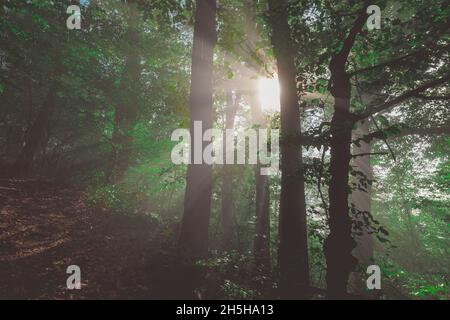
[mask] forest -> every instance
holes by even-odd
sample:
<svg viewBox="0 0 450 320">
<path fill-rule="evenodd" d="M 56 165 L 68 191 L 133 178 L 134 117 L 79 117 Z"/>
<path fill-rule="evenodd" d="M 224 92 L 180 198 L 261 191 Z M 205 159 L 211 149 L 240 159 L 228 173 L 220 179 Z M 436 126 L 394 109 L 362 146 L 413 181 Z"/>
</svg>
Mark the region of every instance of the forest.
<svg viewBox="0 0 450 320">
<path fill-rule="evenodd" d="M 0 0 L 0 300 L 21 299 L 267 300 L 448 300 L 450 296 L 450 86 L 450 1 L 443 0 Z"/>
</svg>

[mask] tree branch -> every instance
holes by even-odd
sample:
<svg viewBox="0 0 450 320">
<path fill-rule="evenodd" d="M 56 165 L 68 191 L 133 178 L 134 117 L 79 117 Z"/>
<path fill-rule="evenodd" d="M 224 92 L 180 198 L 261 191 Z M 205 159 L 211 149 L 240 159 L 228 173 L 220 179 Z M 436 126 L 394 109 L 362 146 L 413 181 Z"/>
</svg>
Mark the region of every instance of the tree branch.
<svg viewBox="0 0 450 320">
<path fill-rule="evenodd" d="M 357 154 L 350 156 L 353 158 L 368 156 L 373 155 L 387 155 L 390 153 L 386 152 L 379 152 L 375 153 L 363 153 Z"/>
<path fill-rule="evenodd" d="M 415 127 L 414 128 L 405 126 L 403 127 L 395 126 L 391 126 L 391 127 L 371 133 L 361 138 L 354 140 L 353 143 L 357 144 L 363 141 L 368 143 L 375 139 L 382 139 L 380 140 L 393 139 L 411 135 L 421 135 L 419 136 L 436 135 L 445 134 L 450 135 L 450 126 L 434 127 L 428 127 L 423 128 Z"/>
<path fill-rule="evenodd" d="M 450 135 L 450 126 L 446 126 L 442 127 L 438 127 L 418 128 L 406 128 L 402 129 L 400 133 L 394 136 L 395 138 L 398 137 L 402 137 L 410 135 L 422 135 L 420 136 L 429 135 L 434 135 L 445 134 Z"/>
<path fill-rule="evenodd" d="M 417 95 L 426 90 L 437 86 L 446 82 L 450 80 L 450 74 L 444 75 L 444 77 L 430 81 L 391 100 L 387 102 L 380 105 L 369 108 L 364 112 L 358 114 L 354 114 L 354 122 L 362 120 L 367 118 L 370 116 L 382 111 L 399 104 L 411 98 L 417 97 Z"/>
<path fill-rule="evenodd" d="M 414 52 L 386 61 L 376 65 L 367 67 L 353 71 L 348 75 L 352 76 L 369 71 L 386 67 L 390 67 L 399 65 L 402 61 L 407 59 L 411 57 L 420 57 L 426 50 L 426 48 L 422 48 Z"/>
<path fill-rule="evenodd" d="M 365 0 L 363 7 L 353 25 L 347 37 L 344 41 L 343 47 L 339 53 L 332 58 L 331 65 L 345 65 L 346 62 L 355 42 L 357 36 L 361 31 L 369 16 L 366 11 L 370 1 Z"/>
<path fill-rule="evenodd" d="M 432 101 L 442 100 L 447 101 L 445 100 L 450 100 L 450 95 L 442 96 L 429 96 L 421 94 L 417 94 L 416 97 L 420 99 Z"/>
<path fill-rule="evenodd" d="M 0 81 L 4 82 L 5 83 L 15 89 L 21 92 L 26 92 L 22 88 L 11 81 L 7 79 L 2 77 L 1 79 L 0 77 Z"/>
</svg>

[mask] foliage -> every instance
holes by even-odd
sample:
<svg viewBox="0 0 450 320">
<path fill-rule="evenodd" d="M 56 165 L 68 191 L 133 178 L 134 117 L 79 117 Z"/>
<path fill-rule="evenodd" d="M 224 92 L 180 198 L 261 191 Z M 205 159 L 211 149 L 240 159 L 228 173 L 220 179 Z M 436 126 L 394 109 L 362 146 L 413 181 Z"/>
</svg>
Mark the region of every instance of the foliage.
<svg viewBox="0 0 450 320">
<path fill-rule="evenodd" d="M 55 109 L 49 113 L 42 140 L 31 158 L 33 178 L 47 178 L 83 190 L 84 200 L 93 207 L 138 221 L 143 217 L 160 226 L 158 237 L 175 242 L 183 210 L 187 166 L 174 166 L 169 156 L 174 143 L 169 139 L 174 129 L 190 127 L 189 98 L 195 1 L 157 0 L 137 0 L 137 43 L 128 39 L 130 7 L 127 1 L 106 0 L 90 2 L 82 7 L 82 30 L 66 30 L 66 1 L 39 0 L 35 1 L 0 1 L 0 175 L 21 178 L 27 175 L 14 169 L 33 125 L 45 109 L 46 97 L 55 92 Z M 363 229 L 368 229 L 375 242 L 374 262 L 382 267 L 383 298 L 449 299 L 450 141 L 449 136 L 432 130 L 450 127 L 449 88 L 448 83 L 412 97 L 371 117 L 370 134 L 354 141 L 352 147 L 371 142 L 373 154 L 368 165 L 375 170 L 371 180 L 356 168 L 349 170 L 352 180 L 349 190 L 367 192 L 372 211 L 361 211 L 350 204 L 353 223 L 353 235 L 357 240 Z M 334 111 L 329 91 L 330 77 L 328 69 L 331 57 L 341 48 L 361 6 L 361 1 L 292 0 L 287 7 L 295 52 L 303 138 L 303 154 L 308 212 L 309 257 L 312 286 L 325 287 L 326 265 L 322 246 L 328 234 L 328 188 L 330 181 L 330 121 Z M 449 73 L 448 5 L 442 0 L 378 0 L 383 13 L 381 30 L 369 31 L 365 26 L 357 37 L 346 67 L 352 78 L 351 111 L 356 114 L 396 97 L 424 83 Z M 261 274 L 254 265 L 256 181 L 254 165 L 238 165 L 227 171 L 218 165 L 213 168 L 212 214 L 210 221 L 210 257 L 197 263 L 206 276 L 196 290 L 202 298 L 249 299 L 272 297 L 277 286 L 278 267 L 280 175 L 270 176 L 270 235 L 271 271 Z M 214 120 L 216 128 L 225 128 L 226 90 L 242 91 L 236 116 L 236 135 L 253 126 L 249 95 L 258 76 L 270 76 L 276 68 L 270 41 L 271 27 L 265 1 L 221 0 L 218 15 L 218 42 L 214 59 Z M 113 179 L 116 154 L 125 147 L 113 139 L 121 130 L 118 119 L 120 101 L 131 101 L 137 104 L 124 108 L 137 110 L 129 129 L 130 159 L 122 179 Z M 233 225 L 232 250 L 221 248 L 222 179 L 225 173 L 232 175 Z M 127 78 L 127 59 L 131 53 L 138 56 L 140 70 L 136 81 L 123 88 Z M 272 129 L 281 127 L 279 114 L 265 115 Z"/>
</svg>

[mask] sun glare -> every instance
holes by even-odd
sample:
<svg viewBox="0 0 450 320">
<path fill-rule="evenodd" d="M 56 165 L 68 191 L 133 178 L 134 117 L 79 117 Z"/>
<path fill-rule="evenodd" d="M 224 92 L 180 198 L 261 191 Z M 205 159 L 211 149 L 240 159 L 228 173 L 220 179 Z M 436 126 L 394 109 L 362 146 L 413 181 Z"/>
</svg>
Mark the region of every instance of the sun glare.
<svg viewBox="0 0 450 320">
<path fill-rule="evenodd" d="M 271 78 L 263 77 L 258 80 L 259 98 L 261 105 L 262 110 L 267 113 L 274 113 L 280 111 L 280 89 L 279 84 L 278 77 L 279 76 L 275 75 Z"/>
</svg>

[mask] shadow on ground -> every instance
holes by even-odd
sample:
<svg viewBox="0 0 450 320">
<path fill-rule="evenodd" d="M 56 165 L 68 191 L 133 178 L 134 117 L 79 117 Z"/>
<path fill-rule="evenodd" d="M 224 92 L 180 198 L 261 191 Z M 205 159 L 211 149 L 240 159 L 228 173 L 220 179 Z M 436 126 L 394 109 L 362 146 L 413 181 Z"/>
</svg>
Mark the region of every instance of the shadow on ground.
<svg viewBox="0 0 450 320">
<path fill-rule="evenodd" d="M 164 236 L 163 228 L 146 216 L 130 216 L 114 214 L 104 209 L 91 207 L 84 202 L 82 192 L 41 181 L 8 179 L 1 179 L 0 184 L 0 299 L 192 299 L 196 298 L 193 288 L 202 280 L 198 271 L 178 265 L 174 251 L 173 237 Z M 66 285 L 67 276 L 66 271 L 68 266 L 74 264 L 81 268 L 82 290 L 67 290 Z"/>
</svg>

